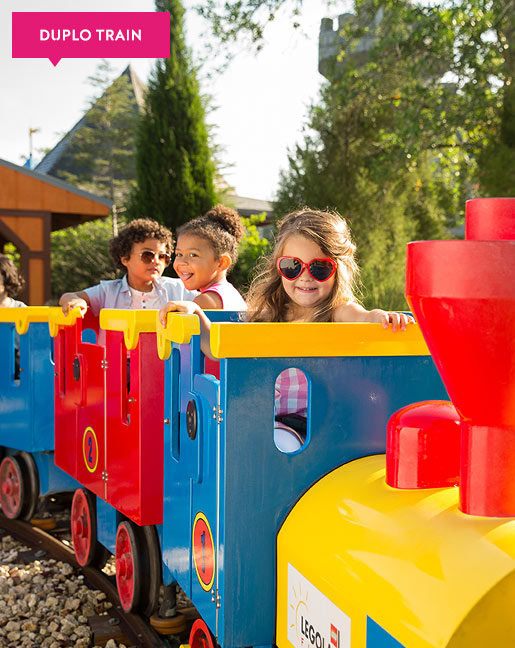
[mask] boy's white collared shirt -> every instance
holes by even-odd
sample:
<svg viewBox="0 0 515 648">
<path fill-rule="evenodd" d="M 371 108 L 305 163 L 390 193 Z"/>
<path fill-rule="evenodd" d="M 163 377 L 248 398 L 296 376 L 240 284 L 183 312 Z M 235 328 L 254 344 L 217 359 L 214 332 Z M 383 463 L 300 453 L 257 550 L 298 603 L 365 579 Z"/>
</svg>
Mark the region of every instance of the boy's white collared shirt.
<svg viewBox="0 0 515 648">
<path fill-rule="evenodd" d="M 148 295 L 153 305 L 146 301 L 145 308 L 159 308 L 169 301 L 184 300 L 192 300 L 198 295 L 198 291 L 191 291 L 186 289 L 180 279 L 165 277 L 161 277 L 154 282 L 154 289 L 149 293 L 142 293 L 131 288 L 128 283 L 126 274 L 122 279 L 106 280 L 97 285 L 84 290 L 90 301 L 91 314 L 98 315 L 102 308 L 112 308 L 127 309 L 140 308 L 144 306 L 135 306 L 139 301 L 138 295 Z"/>
</svg>

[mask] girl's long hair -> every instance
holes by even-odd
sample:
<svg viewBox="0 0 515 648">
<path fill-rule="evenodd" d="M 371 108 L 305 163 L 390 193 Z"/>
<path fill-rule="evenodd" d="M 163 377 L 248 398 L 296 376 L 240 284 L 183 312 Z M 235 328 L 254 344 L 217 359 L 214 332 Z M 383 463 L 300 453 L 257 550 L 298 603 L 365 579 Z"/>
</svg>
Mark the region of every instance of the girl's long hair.
<svg viewBox="0 0 515 648">
<path fill-rule="evenodd" d="M 303 208 L 284 217 L 279 224 L 275 247 L 272 253 L 260 263 L 259 273 L 252 283 L 246 298 L 248 306 L 247 321 L 262 322 L 276 322 L 287 321 L 291 300 L 283 288 L 281 276 L 277 268 L 277 260 L 281 256 L 287 239 L 293 235 L 301 235 L 317 244 L 321 249 L 324 255 L 334 260 L 337 265 L 334 284 L 331 294 L 316 307 L 311 321 L 332 321 L 334 311 L 339 305 L 355 301 L 355 289 L 359 275 L 359 271 L 355 258 L 355 246 L 352 241 L 347 223 L 338 213 L 330 211 L 319 211 Z"/>
</svg>

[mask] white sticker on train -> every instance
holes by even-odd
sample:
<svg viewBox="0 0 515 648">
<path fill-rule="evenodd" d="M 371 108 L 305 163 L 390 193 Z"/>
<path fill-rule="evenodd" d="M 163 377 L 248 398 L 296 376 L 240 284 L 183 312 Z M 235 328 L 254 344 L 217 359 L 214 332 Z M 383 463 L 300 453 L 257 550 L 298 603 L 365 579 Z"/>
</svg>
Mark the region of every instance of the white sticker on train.
<svg viewBox="0 0 515 648">
<path fill-rule="evenodd" d="M 350 648 L 351 643 L 351 621 L 349 617 L 332 603 L 327 597 L 315 587 L 296 569 L 288 563 L 288 640 L 296 648 Z"/>
</svg>

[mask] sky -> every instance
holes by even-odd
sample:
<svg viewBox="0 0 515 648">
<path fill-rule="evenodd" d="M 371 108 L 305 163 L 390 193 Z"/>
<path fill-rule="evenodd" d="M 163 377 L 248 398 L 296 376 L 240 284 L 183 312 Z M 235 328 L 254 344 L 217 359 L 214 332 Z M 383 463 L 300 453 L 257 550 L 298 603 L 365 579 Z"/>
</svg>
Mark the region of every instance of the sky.
<svg viewBox="0 0 515 648">
<path fill-rule="evenodd" d="M 287 153 L 302 136 L 302 127 L 306 124 L 309 105 L 316 101 L 323 78 L 318 72 L 318 37 L 321 18 L 335 17 L 349 7 L 347 0 L 338 0 L 336 8 L 327 6 L 327 0 L 305 0 L 299 29 L 293 29 L 291 16 L 285 7 L 265 31 L 265 45 L 260 53 L 238 42 L 232 46 L 233 60 L 221 75 L 208 75 L 211 70 L 206 63 L 199 71 L 202 92 L 212 96 L 212 105 L 217 108 L 209 113 L 207 122 L 214 125 L 215 141 L 222 149 L 222 162 L 229 166 L 223 175 L 240 196 L 272 200 L 278 187 L 280 169 L 287 169 Z M 154 0 L 0 0 L 0 158 L 22 165 L 29 153 L 29 128 L 40 129 L 32 137 L 35 162 L 42 157 L 41 149 L 52 148 L 67 131 L 81 118 L 95 90 L 88 81 L 100 62 L 96 59 L 62 59 L 55 68 L 48 59 L 13 59 L 11 48 L 11 11 L 154 11 Z M 210 38 L 209 26 L 190 9 L 194 0 L 183 0 L 187 13 L 187 41 L 197 58 L 204 54 L 201 44 Z M 118 74 L 130 63 L 144 82 L 147 78 L 154 61 L 150 59 L 111 59 L 112 66 Z"/>
</svg>

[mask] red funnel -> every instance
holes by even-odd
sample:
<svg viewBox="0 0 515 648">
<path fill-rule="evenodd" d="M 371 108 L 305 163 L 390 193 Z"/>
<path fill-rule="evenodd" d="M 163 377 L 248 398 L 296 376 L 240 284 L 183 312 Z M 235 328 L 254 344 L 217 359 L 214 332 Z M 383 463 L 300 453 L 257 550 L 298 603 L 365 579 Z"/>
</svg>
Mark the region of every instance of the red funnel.
<svg viewBox="0 0 515 648">
<path fill-rule="evenodd" d="M 460 507 L 465 513 L 493 516 L 515 516 L 515 241 L 504 240 L 424 241 L 408 244 L 406 294 L 448 392 L 463 420 L 460 477 Z"/>
<path fill-rule="evenodd" d="M 468 240 L 515 240 L 515 198 L 484 198 L 466 201 L 466 221 L 465 238 Z"/>
</svg>

